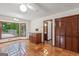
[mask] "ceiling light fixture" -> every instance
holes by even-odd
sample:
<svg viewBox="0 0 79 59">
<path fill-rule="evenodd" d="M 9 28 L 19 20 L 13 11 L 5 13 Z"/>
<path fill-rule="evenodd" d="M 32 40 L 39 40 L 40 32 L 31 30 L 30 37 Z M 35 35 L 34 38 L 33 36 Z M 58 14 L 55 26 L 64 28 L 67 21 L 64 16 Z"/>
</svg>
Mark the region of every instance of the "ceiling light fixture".
<svg viewBox="0 0 79 59">
<path fill-rule="evenodd" d="M 32 10 L 36 10 L 34 8 L 31 4 L 27 4 L 27 7 Z"/>
<path fill-rule="evenodd" d="M 21 4 L 20 7 L 20 9 L 22 12 L 26 12 L 27 11 L 27 7 L 23 4 Z"/>
</svg>

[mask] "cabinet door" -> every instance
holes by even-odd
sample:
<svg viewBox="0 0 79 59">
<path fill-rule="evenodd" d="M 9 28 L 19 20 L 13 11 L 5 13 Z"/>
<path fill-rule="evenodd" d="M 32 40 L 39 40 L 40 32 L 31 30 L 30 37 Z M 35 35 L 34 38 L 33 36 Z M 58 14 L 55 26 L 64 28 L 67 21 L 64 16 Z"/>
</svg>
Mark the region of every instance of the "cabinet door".
<svg viewBox="0 0 79 59">
<path fill-rule="evenodd" d="M 72 38 L 67 36 L 66 39 L 66 49 L 68 50 L 72 50 Z"/>
<path fill-rule="evenodd" d="M 37 44 L 40 43 L 41 43 L 41 33 L 38 33 L 37 35 L 36 33 L 35 40 Z"/>
<path fill-rule="evenodd" d="M 56 47 L 60 47 L 60 23 L 59 25 L 60 21 L 61 20 L 57 19 L 55 21 L 55 45 Z"/>
<path fill-rule="evenodd" d="M 55 38 L 56 36 L 55 42 L 57 47 L 65 48 L 65 24 L 64 19 L 57 19 L 55 23 L 55 31 L 56 29 L 55 33 L 56 35 Z"/>
<path fill-rule="evenodd" d="M 60 46 L 61 48 L 65 48 L 65 22 L 64 18 L 59 19 L 61 20 L 61 22 L 60 26 L 61 24 L 60 29 Z"/>
<path fill-rule="evenodd" d="M 79 36 L 79 16 L 77 16 L 77 18 L 78 30 L 77 29 L 78 33 L 78 38 Z"/>
<path fill-rule="evenodd" d="M 65 19 L 63 18 L 61 18 L 60 23 L 60 34 L 61 36 L 65 36 Z"/>
<path fill-rule="evenodd" d="M 77 20 L 78 24 L 77 22 L 78 26 L 78 31 L 77 29 L 78 33 L 78 53 L 79 51 L 79 15 L 77 16 Z"/>
<path fill-rule="evenodd" d="M 77 16 L 73 16 L 72 18 L 71 16 L 72 26 L 72 34 L 70 34 L 74 37 L 77 37 L 78 33 L 78 29 L 77 31 L 78 27 L 78 25 Z"/>
<path fill-rule="evenodd" d="M 71 36 L 72 34 L 72 20 L 69 18 L 65 18 L 66 24 L 66 26 L 65 31 L 66 29 L 65 33 L 66 31 L 66 36 Z"/>
<path fill-rule="evenodd" d="M 56 36 L 55 41 L 55 45 L 56 47 L 60 47 L 60 36 Z"/>
<path fill-rule="evenodd" d="M 56 19 L 55 22 L 55 36 L 59 36 L 60 34 L 60 28 L 59 24 L 60 20 Z"/>
<path fill-rule="evenodd" d="M 76 15 L 71 17 L 72 23 L 72 35 L 71 33 L 72 37 L 72 51 L 77 52 L 78 52 L 78 37 L 77 39 L 78 35 L 78 19 Z"/>
<path fill-rule="evenodd" d="M 76 37 L 72 37 L 72 51 L 77 52 L 79 52 L 78 49 L 78 38 Z"/>
<path fill-rule="evenodd" d="M 60 46 L 61 48 L 65 48 L 65 36 L 60 36 Z"/>
<path fill-rule="evenodd" d="M 56 34 L 58 36 L 66 35 L 65 34 L 65 20 L 62 18 L 58 19 L 57 19 L 55 24 Z"/>
</svg>

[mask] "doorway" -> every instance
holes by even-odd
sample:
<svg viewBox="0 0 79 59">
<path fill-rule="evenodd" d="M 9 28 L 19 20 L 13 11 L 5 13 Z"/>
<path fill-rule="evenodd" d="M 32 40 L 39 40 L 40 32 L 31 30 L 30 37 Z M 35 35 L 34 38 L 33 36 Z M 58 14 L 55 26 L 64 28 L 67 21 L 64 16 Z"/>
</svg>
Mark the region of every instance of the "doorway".
<svg viewBox="0 0 79 59">
<path fill-rule="evenodd" d="M 43 39 L 44 43 L 47 43 L 52 45 L 53 41 L 52 43 L 53 40 L 52 39 L 52 33 L 53 33 L 52 29 L 54 29 L 52 27 L 53 23 L 52 25 L 52 20 L 47 20 L 43 21 Z"/>
</svg>

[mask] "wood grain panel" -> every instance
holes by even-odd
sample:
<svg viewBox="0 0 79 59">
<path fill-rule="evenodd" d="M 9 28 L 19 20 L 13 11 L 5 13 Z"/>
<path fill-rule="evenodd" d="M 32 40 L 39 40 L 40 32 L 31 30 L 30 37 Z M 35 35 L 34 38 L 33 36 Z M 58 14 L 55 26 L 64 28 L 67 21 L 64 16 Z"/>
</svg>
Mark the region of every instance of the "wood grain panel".
<svg viewBox="0 0 79 59">
<path fill-rule="evenodd" d="M 78 50 L 79 46 L 78 48 L 78 42 L 79 42 L 77 37 L 72 37 L 72 51 L 79 52 L 79 48 Z"/>
<path fill-rule="evenodd" d="M 65 49 L 70 50 L 75 52 L 79 52 L 79 15 L 73 15 L 71 16 L 64 17 L 60 18 L 57 18 L 55 22 L 56 26 L 55 27 L 55 36 L 60 36 L 58 42 L 59 40 L 58 44 L 60 44 L 58 46 L 62 48 L 64 47 Z M 58 22 L 59 24 L 59 21 L 61 24 L 60 28 Z M 55 39 L 56 41 L 55 42 L 57 42 L 57 38 Z M 63 37 L 63 39 L 60 38 Z M 58 43 L 56 43 L 56 44 L 57 44 Z"/>
<path fill-rule="evenodd" d="M 37 44 L 41 43 L 41 36 L 42 38 L 41 33 L 31 33 L 31 35 L 29 37 L 30 41 Z"/>
<path fill-rule="evenodd" d="M 67 50 L 71 50 L 72 52 L 72 38 L 67 36 L 66 39 L 66 48 Z"/>
</svg>

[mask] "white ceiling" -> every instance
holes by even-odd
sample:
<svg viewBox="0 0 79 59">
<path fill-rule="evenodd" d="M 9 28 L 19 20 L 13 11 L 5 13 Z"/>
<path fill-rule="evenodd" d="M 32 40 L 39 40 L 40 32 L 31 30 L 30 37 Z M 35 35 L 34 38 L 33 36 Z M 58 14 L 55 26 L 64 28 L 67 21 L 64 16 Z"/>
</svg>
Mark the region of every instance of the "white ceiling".
<svg viewBox="0 0 79 59">
<path fill-rule="evenodd" d="M 42 17 L 49 16 L 49 15 L 61 12 L 74 9 L 75 8 L 79 8 L 79 4 L 77 3 L 39 3 L 33 4 L 35 3 L 31 4 L 30 4 L 35 10 L 30 9 L 28 8 L 27 12 L 23 13 L 19 10 L 19 5 L 21 4 L 15 3 L 0 3 L 0 15 L 10 16 L 19 18 L 27 20 L 32 20 L 37 19 Z M 27 6 L 27 2 L 25 5 Z"/>
</svg>

